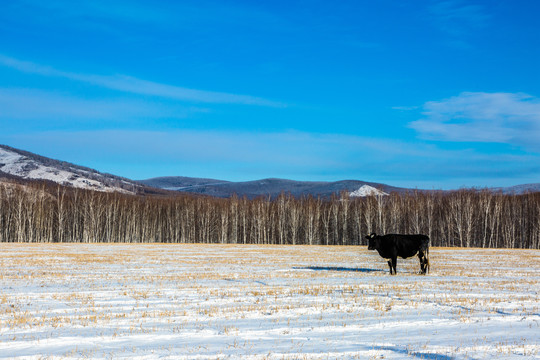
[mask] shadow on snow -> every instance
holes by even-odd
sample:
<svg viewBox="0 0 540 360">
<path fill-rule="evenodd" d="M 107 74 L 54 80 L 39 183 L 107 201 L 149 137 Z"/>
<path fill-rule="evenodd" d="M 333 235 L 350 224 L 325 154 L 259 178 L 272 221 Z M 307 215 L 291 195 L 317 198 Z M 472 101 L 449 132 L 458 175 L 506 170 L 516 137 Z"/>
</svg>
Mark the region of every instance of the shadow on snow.
<svg viewBox="0 0 540 360">
<path fill-rule="evenodd" d="M 362 272 L 366 273 L 373 272 L 385 272 L 385 270 L 380 269 L 360 268 L 338 267 L 330 267 L 314 266 L 310 266 L 308 267 L 293 267 L 293 269 L 300 270 L 326 271 L 333 271 L 354 272 Z"/>
<path fill-rule="evenodd" d="M 373 349 L 380 350 L 385 350 L 403 354 L 409 356 L 416 358 L 430 360 L 453 360 L 456 358 L 451 356 L 441 354 L 433 353 L 418 352 L 409 350 L 405 348 L 401 348 L 397 346 L 374 346 Z"/>
</svg>

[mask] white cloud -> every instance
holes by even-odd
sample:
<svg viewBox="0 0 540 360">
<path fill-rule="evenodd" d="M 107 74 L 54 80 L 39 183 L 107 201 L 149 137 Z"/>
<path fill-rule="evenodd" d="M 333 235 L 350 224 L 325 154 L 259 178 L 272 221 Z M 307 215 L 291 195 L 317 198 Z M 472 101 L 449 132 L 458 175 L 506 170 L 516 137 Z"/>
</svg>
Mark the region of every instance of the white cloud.
<svg viewBox="0 0 540 360">
<path fill-rule="evenodd" d="M 42 121 L 46 120 L 55 122 L 62 121 L 76 122 L 88 120 L 93 122 L 100 121 L 120 121 L 150 118 L 156 119 L 169 118 L 184 118 L 196 112 L 207 112 L 207 109 L 175 104 L 168 104 L 164 105 L 157 102 L 151 102 L 144 100 L 134 100 L 122 98 L 92 99 L 78 97 L 65 94 L 34 89 L 16 88 L 0 88 L 0 120 L 9 121 L 15 120 Z"/>
<path fill-rule="evenodd" d="M 412 122 L 408 125 L 414 129 L 424 138 L 435 140 L 463 142 L 486 142 L 510 144 L 534 151 L 540 151 L 540 99 L 521 93 L 499 93 L 465 92 L 456 96 L 438 101 L 431 101 L 424 104 L 423 109 L 424 118 Z"/>
<path fill-rule="evenodd" d="M 454 36 L 463 36 L 472 31 L 486 26 L 490 17 L 483 6 L 455 0 L 451 0 L 447 1 L 437 1 L 428 8 L 429 12 L 434 19 L 435 24 L 443 31 Z"/>
<path fill-rule="evenodd" d="M 417 106 L 394 106 L 390 109 L 401 111 L 407 111 L 416 110 L 420 108 Z"/>
<path fill-rule="evenodd" d="M 0 54 L 0 65 L 14 69 L 22 72 L 44 76 L 63 78 L 75 81 L 132 94 L 147 95 L 164 98 L 178 100 L 195 102 L 225 104 L 238 104 L 277 107 L 283 107 L 285 104 L 263 98 L 246 95 L 200 90 L 159 83 L 121 74 L 113 75 L 104 75 L 77 73 L 62 71 L 55 68 L 17 59 Z"/>
</svg>

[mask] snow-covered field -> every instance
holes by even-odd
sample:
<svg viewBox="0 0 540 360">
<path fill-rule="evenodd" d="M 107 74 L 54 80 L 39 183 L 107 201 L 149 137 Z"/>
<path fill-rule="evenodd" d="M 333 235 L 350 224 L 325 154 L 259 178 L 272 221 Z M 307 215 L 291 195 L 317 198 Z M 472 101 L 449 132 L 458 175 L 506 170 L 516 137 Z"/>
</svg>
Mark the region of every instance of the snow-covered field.
<svg viewBox="0 0 540 360">
<path fill-rule="evenodd" d="M 93 245 L 71 244 L 56 245 L 0 244 L 0 358 L 21 359 L 62 358 L 267 359 L 523 359 L 540 358 L 540 250 L 431 249 L 431 274 L 425 276 L 417 275 L 418 259 L 398 260 L 398 276 L 389 276 L 386 261 L 364 247 L 310 247 L 189 245 Z"/>
</svg>

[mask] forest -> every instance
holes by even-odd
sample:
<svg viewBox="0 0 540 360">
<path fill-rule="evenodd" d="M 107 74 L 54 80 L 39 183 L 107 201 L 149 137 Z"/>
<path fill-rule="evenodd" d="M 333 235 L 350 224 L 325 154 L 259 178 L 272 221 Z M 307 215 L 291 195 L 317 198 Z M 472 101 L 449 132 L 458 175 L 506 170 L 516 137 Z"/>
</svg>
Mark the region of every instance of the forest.
<svg viewBox="0 0 540 360">
<path fill-rule="evenodd" d="M 392 193 L 387 196 L 350 197 L 345 193 L 326 199 L 307 196 L 299 198 L 286 194 L 273 198 L 260 197 L 255 199 L 233 197 L 225 199 L 185 194 L 163 195 L 131 195 L 84 190 L 46 184 L 20 185 L 0 182 L 0 242 L 160 243 L 286 244 L 297 245 L 366 245 L 365 236 L 370 233 L 423 233 L 431 238 L 431 246 L 454 247 L 510 248 L 540 248 L 540 193 L 510 195 L 475 189 L 451 191 L 413 191 L 406 193 Z"/>
</svg>

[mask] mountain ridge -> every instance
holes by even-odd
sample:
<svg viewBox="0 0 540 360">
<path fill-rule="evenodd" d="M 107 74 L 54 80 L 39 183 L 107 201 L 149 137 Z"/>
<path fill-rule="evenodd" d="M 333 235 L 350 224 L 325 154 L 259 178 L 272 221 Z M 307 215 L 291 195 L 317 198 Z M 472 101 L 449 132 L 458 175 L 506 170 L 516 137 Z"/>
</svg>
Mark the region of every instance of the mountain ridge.
<svg viewBox="0 0 540 360">
<path fill-rule="evenodd" d="M 133 180 L 111 174 L 103 173 L 94 169 L 47 157 L 0 144 L 0 178 L 11 180 L 18 179 L 28 181 L 48 181 L 71 187 L 108 192 L 117 192 L 129 194 L 153 194 L 170 195 L 179 192 L 227 198 L 234 195 L 252 198 L 263 196 L 274 198 L 283 193 L 295 196 L 311 196 L 327 198 L 345 192 L 351 196 L 384 195 L 394 192 L 437 191 L 396 187 L 386 184 L 356 180 L 324 181 L 301 181 L 285 179 L 273 178 L 236 182 L 216 179 L 179 176 L 158 177 L 142 180 Z M 520 194 L 540 191 L 540 183 L 531 183 L 505 187 L 493 187 L 488 190 L 509 194 Z"/>
<path fill-rule="evenodd" d="M 37 181 L 43 181 L 55 183 L 69 187 L 107 192 L 117 192 L 127 194 L 152 193 L 152 190 L 147 187 L 132 180 L 112 174 L 102 173 L 94 169 L 60 160 L 50 158 L 23 150 L 0 144 L 0 177 L 10 180 L 18 180 L 34 182 Z"/>
<path fill-rule="evenodd" d="M 343 180 L 334 182 L 318 181 L 299 181 L 286 179 L 270 178 L 248 181 L 233 182 L 229 181 L 214 179 L 205 179 L 182 177 L 165 177 L 161 178 L 154 178 L 143 180 L 138 180 L 138 182 L 149 186 L 155 186 L 162 183 L 162 179 L 166 179 L 168 185 L 167 189 L 185 192 L 203 194 L 218 197 L 229 197 L 234 195 L 243 196 L 250 198 L 261 196 L 266 196 L 275 197 L 282 193 L 286 193 L 295 196 L 313 196 L 330 197 L 334 194 L 338 194 L 343 191 L 350 193 L 355 191 L 364 186 L 368 186 L 377 189 L 386 193 L 393 192 L 405 192 L 411 190 L 378 183 L 368 182 L 357 180 Z M 206 180 L 202 181 L 197 182 L 197 180 Z"/>
</svg>

